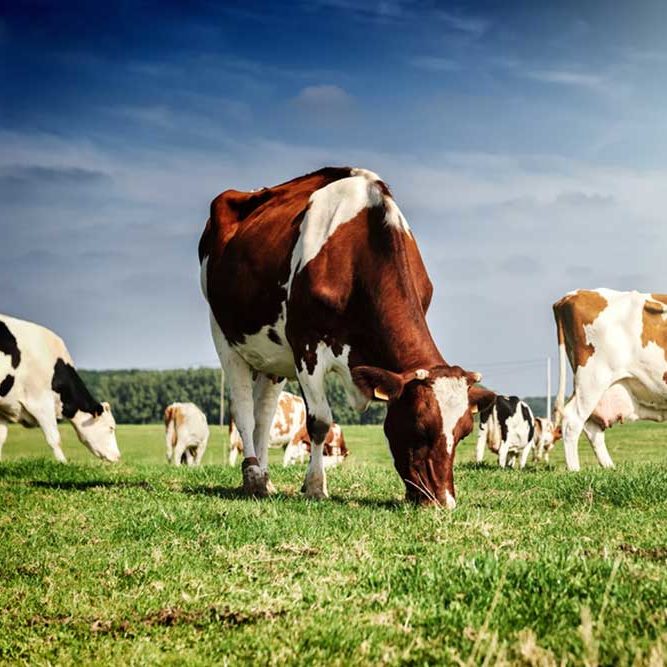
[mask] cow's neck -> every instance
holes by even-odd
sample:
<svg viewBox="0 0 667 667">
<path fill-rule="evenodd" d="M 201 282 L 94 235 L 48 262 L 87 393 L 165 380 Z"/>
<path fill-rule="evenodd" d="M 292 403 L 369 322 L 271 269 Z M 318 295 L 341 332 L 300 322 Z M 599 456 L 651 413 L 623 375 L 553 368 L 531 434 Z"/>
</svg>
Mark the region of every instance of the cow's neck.
<svg viewBox="0 0 667 667">
<path fill-rule="evenodd" d="M 368 284 L 376 294 L 381 294 L 382 298 L 371 299 L 377 324 L 374 328 L 377 335 L 372 336 L 367 351 L 371 356 L 375 355 L 379 357 L 377 365 L 399 372 L 421 368 L 430 368 L 445 364 L 428 328 L 415 274 L 410 268 L 402 234 L 394 235 L 393 250 L 395 261 L 377 270 L 374 280 L 368 280 Z"/>
<path fill-rule="evenodd" d="M 434 341 L 429 330 L 419 304 L 412 303 L 405 305 L 417 308 L 405 310 L 405 316 L 397 319 L 390 309 L 382 309 L 390 312 L 380 312 L 379 319 L 382 333 L 381 342 L 377 345 L 378 341 L 373 341 L 377 347 L 376 351 L 369 350 L 371 355 L 377 354 L 380 358 L 376 364 L 396 372 L 400 372 L 422 368 L 428 369 L 446 364 Z"/>
</svg>

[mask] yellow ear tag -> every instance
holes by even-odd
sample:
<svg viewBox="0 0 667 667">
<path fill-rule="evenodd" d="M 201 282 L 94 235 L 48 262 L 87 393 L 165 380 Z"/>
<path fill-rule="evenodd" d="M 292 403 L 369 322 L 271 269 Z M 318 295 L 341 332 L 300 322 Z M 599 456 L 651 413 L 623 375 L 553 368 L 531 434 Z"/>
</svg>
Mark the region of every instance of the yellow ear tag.
<svg viewBox="0 0 667 667">
<path fill-rule="evenodd" d="M 471 407 L 471 413 L 474 414 L 478 413 L 478 408 L 477 404 L 473 404 Z"/>
<path fill-rule="evenodd" d="M 388 395 L 378 388 L 374 388 L 374 396 L 378 399 L 385 401 L 388 401 L 389 399 Z"/>
</svg>

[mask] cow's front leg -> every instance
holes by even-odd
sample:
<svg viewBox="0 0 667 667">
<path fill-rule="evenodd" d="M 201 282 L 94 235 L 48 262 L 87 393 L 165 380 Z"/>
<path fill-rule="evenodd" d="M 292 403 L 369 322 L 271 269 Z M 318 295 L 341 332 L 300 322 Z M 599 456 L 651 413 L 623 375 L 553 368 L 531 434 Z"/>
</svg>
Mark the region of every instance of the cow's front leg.
<svg viewBox="0 0 667 667">
<path fill-rule="evenodd" d="M 8 434 L 8 427 L 6 422 L 0 420 L 0 461 L 2 457 L 2 448 L 6 441 Z"/>
<path fill-rule="evenodd" d="M 498 454 L 499 460 L 499 467 L 504 468 L 508 465 L 509 451 L 510 444 L 508 440 L 505 440 L 501 442 Z"/>
<path fill-rule="evenodd" d="M 532 449 L 533 449 L 533 444 L 529 443 L 523 450 L 521 454 L 520 461 L 520 469 L 524 469 L 527 463 L 528 458 Z"/>
<path fill-rule="evenodd" d="M 40 403 L 26 406 L 32 417 L 36 420 L 42 431 L 49 446 L 50 446 L 57 461 L 64 463 L 68 462 L 61 447 L 61 438 L 57 422 L 53 400 L 49 398 L 41 401 Z"/>
<path fill-rule="evenodd" d="M 268 470 L 268 451 L 271 427 L 276 410 L 280 394 L 285 383 L 284 379 L 278 381 L 260 373 L 254 383 L 253 392 L 255 426 L 253 440 L 260 468 L 266 479 L 267 493 L 275 493 L 275 488 L 270 480 Z"/>
<path fill-rule="evenodd" d="M 478 437 L 476 447 L 476 463 L 482 463 L 484 458 L 485 450 L 487 446 L 487 428 L 486 423 L 480 423 L 479 428 Z"/>
<path fill-rule="evenodd" d="M 312 375 L 306 372 L 298 374 L 307 409 L 307 428 L 311 443 L 311 456 L 302 490 L 308 498 L 321 499 L 328 497 L 327 485 L 324 464 L 324 443 L 332 421 L 332 413 L 325 394 L 324 385 L 325 370 L 316 367 Z"/>
</svg>

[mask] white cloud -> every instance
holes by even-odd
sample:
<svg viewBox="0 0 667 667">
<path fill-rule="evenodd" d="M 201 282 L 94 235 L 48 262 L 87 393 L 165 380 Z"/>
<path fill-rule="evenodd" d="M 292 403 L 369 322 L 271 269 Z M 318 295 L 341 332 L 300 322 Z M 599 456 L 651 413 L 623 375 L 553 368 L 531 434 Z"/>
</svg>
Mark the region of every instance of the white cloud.
<svg viewBox="0 0 667 667">
<path fill-rule="evenodd" d="M 297 105 L 309 111 L 346 110 L 352 106 L 353 102 L 353 97 L 342 88 L 336 85 L 328 84 L 305 86 L 299 93 L 294 100 Z"/>
</svg>

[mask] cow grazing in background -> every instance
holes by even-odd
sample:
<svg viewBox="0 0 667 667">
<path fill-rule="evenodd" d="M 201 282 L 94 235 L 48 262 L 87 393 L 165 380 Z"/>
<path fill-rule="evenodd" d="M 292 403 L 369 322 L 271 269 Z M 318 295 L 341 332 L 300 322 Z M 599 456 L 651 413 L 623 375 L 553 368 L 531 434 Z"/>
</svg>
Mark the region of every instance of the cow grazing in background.
<svg viewBox="0 0 667 667">
<path fill-rule="evenodd" d="M 191 466 L 200 464 L 206 451 L 209 435 L 209 430 L 206 416 L 195 404 L 174 402 L 165 409 L 164 417 L 166 432 L 166 453 L 167 461 L 177 466 L 184 464 Z"/>
<path fill-rule="evenodd" d="M 305 462 L 310 453 L 310 443 L 306 426 L 306 408 L 303 399 L 288 392 L 282 391 L 279 397 L 276 411 L 271 426 L 269 437 L 269 447 L 284 447 L 283 465 L 287 467 L 298 462 Z M 342 462 L 348 453 L 341 427 L 334 423 L 329 430 L 324 445 L 324 464 L 326 468 Z M 230 440 L 229 465 L 235 465 L 239 454 L 243 453 L 243 445 L 241 437 L 233 419 L 230 424 Z"/>
<path fill-rule="evenodd" d="M 536 417 L 534 422 L 535 432 L 533 443 L 533 456 L 535 461 L 548 463 L 550 453 L 554 448 L 556 443 L 562 436 L 560 426 L 556 426 L 551 420 L 541 417 Z"/>
<path fill-rule="evenodd" d="M 333 467 L 342 463 L 349 454 L 342 429 L 340 425 L 334 422 L 331 426 L 324 442 L 323 450 L 324 468 Z M 311 452 L 311 444 L 305 423 L 295 439 L 295 443 L 286 447 L 283 462 L 285 466 L 306 462 Z"/>
<path fill-rule="evenodd" d="M 582 430 L 590 441 L 598 461 L 602 467 L 614 467 L 605 442 L 605 430 L 618 422 L 641 420 L 664 421 L 667 417 L 667 294 L 624 292 L 601 288 L 594 290 L 578 290 L 567 294 L 553 305 L 559 347 L 560 377 L 555 409 L 555 422 L 561 422 L 567 469 L 579 471 L 578 441 Z M 574 371 L 573 394 L 565 405 L 566 357 Z"/>
<path fill-rule="evenodd" d="M 473 429 L 473 411 L 492 397 L 492 393 L 474 386 L 480 376 L 447 364 L 434 343 L 425 318 L 433 290 L 411 230 L 388 189 L 377 175 L 361 168 L 325 168 L 274 187 L 247 192 L 228 190 L 213 200 L 209 217 L 199 245 L 202 290 L 209 304 L 212 336 L 230 388 L 232 413 L 244 446 L 243 481 L 246 493 L 265 496 L 272 488 L 267 473 L 269 431 L 284 378 L 297 377 L 307 406 L 307 427 L 312 449 L 303 489 L 309 498 L 327 497 L 323 443 L 333 420 L 325 392 L 325 376 L 330 372 L 338 373 L 351 404 L 361 411 L 374 399 L 388 402 L 385 428 L 396 467 L 410 500 L 454 505 L 453 463 L 456 443 Z"/>
<path fill-rule="evenodd" d="M 36 324 L 0 314 L 0 455 L 8 433 L 7 423 L 19 423 L 28 427 L 39 426 L 58 461 L 66 463 L 57 422 L 64 417 L 70 421 L 80 441 L 97 457 L 114 462 L 120 459 L 115 432 L 115 422 L 109 406 L 94 399 L 76 371 L 71 357 L 63 341 L 51 331 Z"/>
<path fill-rule="evenodd" d="M 480 420 L 476 454 L 477 463 L 483 462 L 484 452 L 486 447 L 498 455 L 499 465 L 504 468 L 508 465 L 513 468 L 518 457 L 520 468 L 524 468 L 534 444 L 535 430 L 535 420 L 531 408 L 516 396 L 504 396 L 498 395 L 493 403 L 480 412 Z"/>
</svg>

